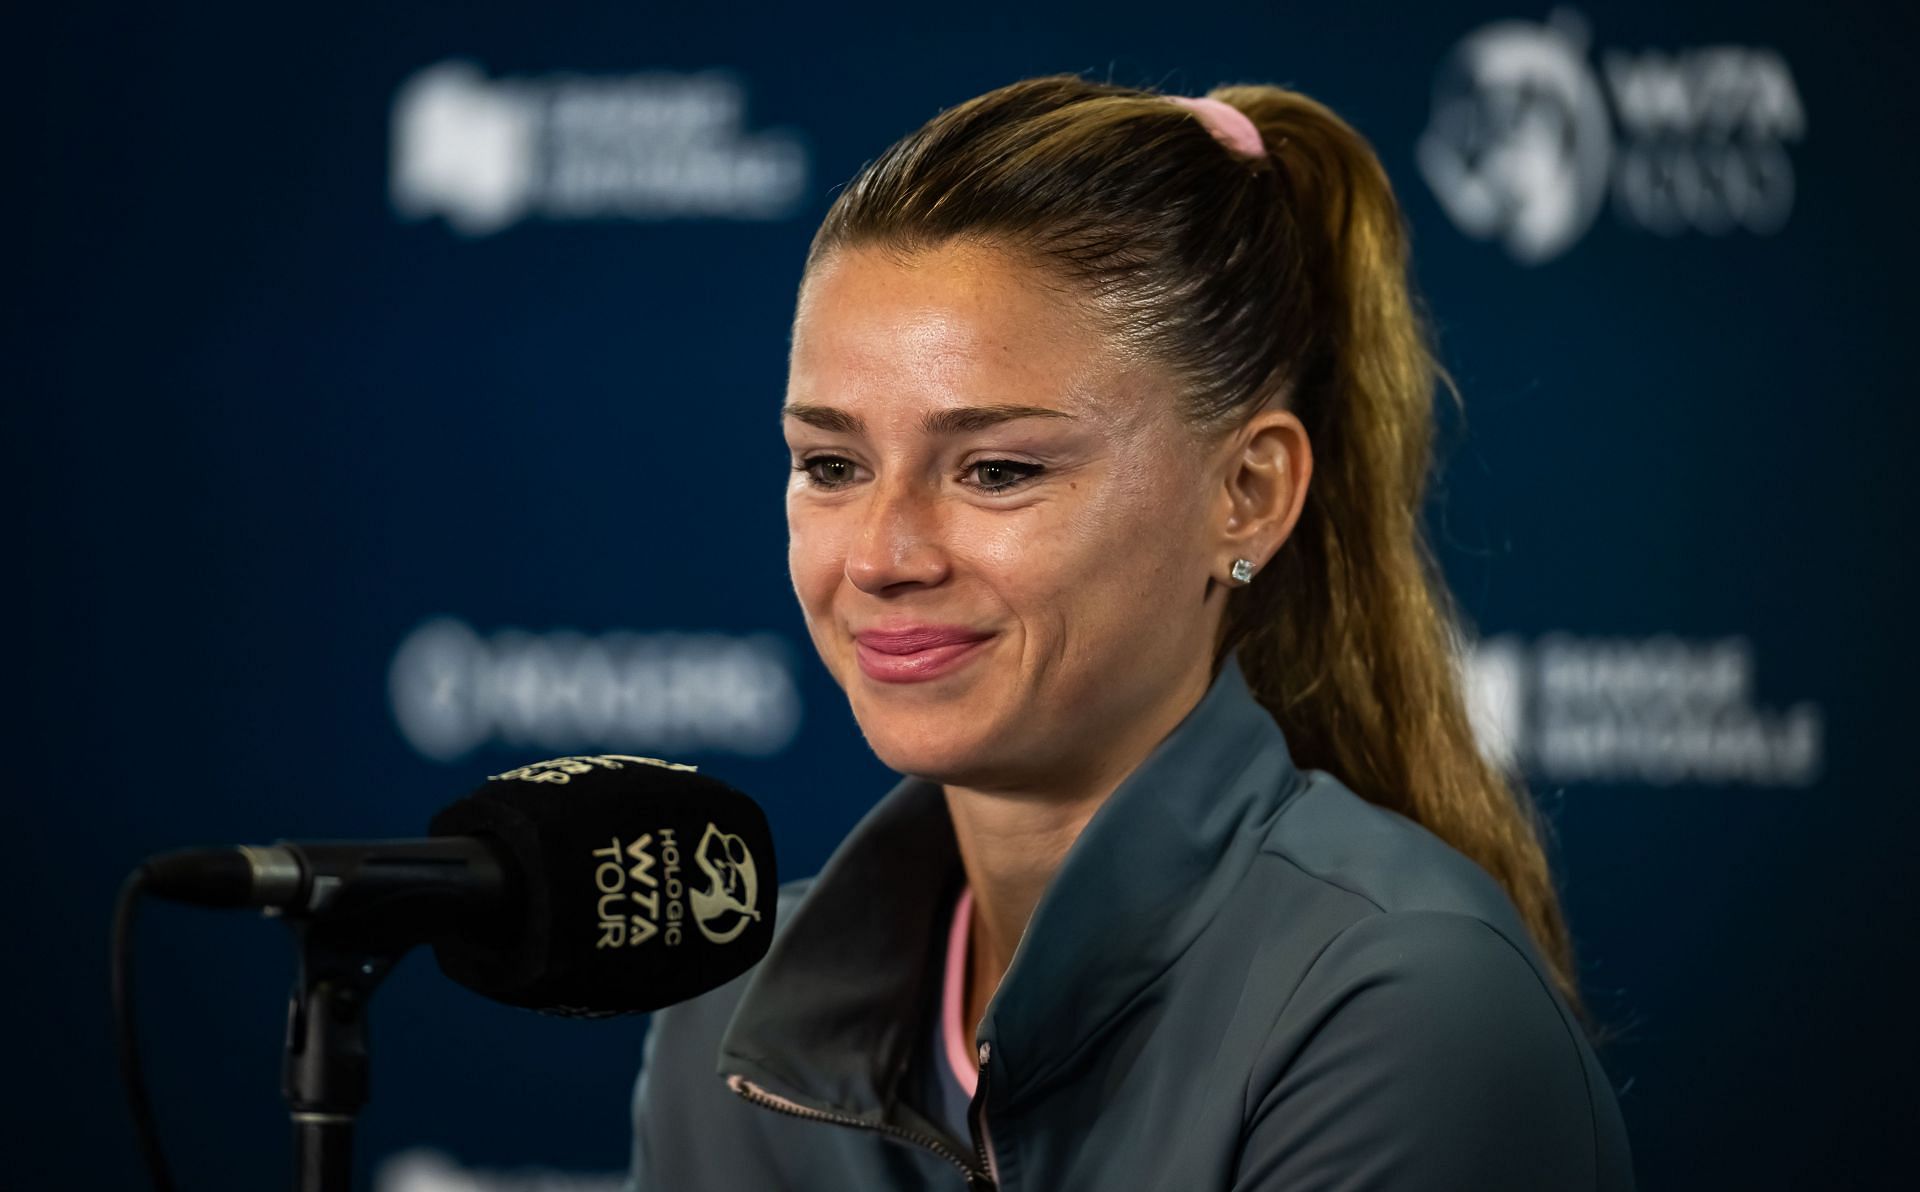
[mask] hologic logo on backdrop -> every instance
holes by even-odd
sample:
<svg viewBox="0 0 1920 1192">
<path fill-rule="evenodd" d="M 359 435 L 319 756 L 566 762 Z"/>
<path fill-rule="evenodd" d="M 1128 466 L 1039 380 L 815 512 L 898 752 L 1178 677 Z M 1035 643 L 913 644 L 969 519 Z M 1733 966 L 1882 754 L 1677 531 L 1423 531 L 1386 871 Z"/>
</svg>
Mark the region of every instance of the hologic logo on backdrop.
<svg viewBox="0 0 1920 1192">
<path fill-rule="evenodd" d="M 746 93 L 740 81 L 724 71 L 489 79 L 476 64 L 449 60 L 421 70 L 400 86 L 392 107 L 390 192 L 395 211 L 410 219 L 442 215 L 453 229 L 473 237 L 496 232 L 525 217 L 550 220 L 712 218 L 764 220 L 789 216 L 805 190 L 809 155 L 794 133 L 780 130 L 745 132 Z"/>
<path fill-rule="evenodd" d="M 565 630 L 536 633 L 507 629 L 483 637 L 457 618 L 435 617 L 403 639 L 389 667 L 389 692 L 393 714 L 403 736 L 421 756 L 451 762 L 486 744 L 561 751 L 655 749 L 668 753 L 706 751 L 762 756 L 779 752 L 790 743 L 800 723 L 801 703 L 785 641 L 768 634 L 733 636 L 719 633 L 615 632 L 592 636 Z"/>
<path fill-rule="evenodd" d="M 1492 638 L 1475 646 L 1465 665 L 1468 705 L 1483 752 L 1494 761 L 1553 783 L 1805 787 L 1818 779 L 1823 767 L 1824 717 L 1818 705 L 1802 700 L 1782 710 L 1760 706 L 1754 700 L 1754 650 L 1745 637 L 1690 642 L 1667 634 L 1650 638 L 1588 638 L 1555 632 L 1530 643 L 1511 635 Z"/>
<path fill-rule="evenodd" d="M 1477 238 L 1499 240 L 1515 260 L 1532 265 L 1558 256 L 1581 238 L 1611 194 L 1615 213 L 1629 226 L 1666 235 L 1692 230 L 1719 235 L 1740 227 L 1761 236 L 1779 231 L 1792 211 L 1795 177 L 1784 144 L 1802 139 L 1807 120 L 1786 60 L 1771 48 L 1722 45 L 1678 50 L 1604 51 L 1599 72 L 1590 64 L 1587 22 L 1576 12 L 1557 8 L 1545 24 L 1507 20 L 1482 27 L 1460 41 L 1437 76 L 1430 122 L 1415 150 L 1420 171 L 1456 227 Z"/>
</svg>

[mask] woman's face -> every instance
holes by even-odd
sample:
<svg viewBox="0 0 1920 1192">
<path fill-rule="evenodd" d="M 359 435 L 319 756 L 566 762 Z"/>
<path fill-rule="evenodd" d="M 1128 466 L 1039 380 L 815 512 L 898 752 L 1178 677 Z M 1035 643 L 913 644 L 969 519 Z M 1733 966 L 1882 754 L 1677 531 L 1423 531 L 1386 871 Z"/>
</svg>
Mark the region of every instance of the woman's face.
<svg viewBox="0 0 1920 1192">
<path fill-rule="evenodd" d="M 794 467 L 787 494 L 791 576 L 816 649 L 845 692 L 870 746 L 890 769 L 964 787 L 1018 789 L 1081 778 L 1131 731 L 1174 721 L 1206 687 L 1221 600 L 1209 597 L 1220 545 L 1207 526 L 1219 509 L 1207 447 L 1178 419 L 1165 377 L 1128 358 L 1075 318 L 1077 302 L 1012 258 L 979 246 L 951 245 L 902 259 L 874 249 L 843 249 L 813 269 L 796 312 L 784 428 Z"/>
</svg>

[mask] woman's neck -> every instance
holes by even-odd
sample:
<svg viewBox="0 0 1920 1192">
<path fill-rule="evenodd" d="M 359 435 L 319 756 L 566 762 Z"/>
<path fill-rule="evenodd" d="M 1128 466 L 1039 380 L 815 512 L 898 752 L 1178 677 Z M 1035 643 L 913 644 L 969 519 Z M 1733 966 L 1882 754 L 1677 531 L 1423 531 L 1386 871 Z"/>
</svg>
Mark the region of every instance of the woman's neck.
<svg viewBox="0 0 1920 1192">
<path fill-rule="evenodd" d="M 950 785 L 943 788 L 973 904 L 964 1028 L 967 1039 L 974 1039 L 987 1006 L 1005 974 L 1035 908 L 1075 841 L 1100 806 L 1204 696 L 1210 676 L 1203 670 L 1178 687 L 1134 732 L 1109 742 L 1115 747 L 1079 784 L 1046 792 L 971 789 Z"/>
<path fill-rule="evenodd" d="M 986 1007 L 1006 971 L 1034 908 L 1074 841 L 1109 792 L 1068 801 L 1024 799 L 997 793 L 981 793 L 946 787 L 946 797 L 972 899 L 968 974 L 963 1025 L 965 1038 L 973 1040 Z"/>
</svg>

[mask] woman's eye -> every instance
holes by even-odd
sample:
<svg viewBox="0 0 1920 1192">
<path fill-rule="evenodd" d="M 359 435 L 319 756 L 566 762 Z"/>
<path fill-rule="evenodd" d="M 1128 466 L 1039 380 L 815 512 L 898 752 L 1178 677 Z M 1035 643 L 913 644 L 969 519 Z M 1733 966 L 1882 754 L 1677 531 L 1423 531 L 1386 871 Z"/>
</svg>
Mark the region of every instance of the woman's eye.
<svg viewBox="0 0 1920 1192">
<path fill-rule="evenodd" d="M 822 455 L 806 459 L 795 465 L 795 470 L 805 473 L 816 487 L 831 489 L 841 487 L 853 479 L 855 465 L 846 458 Z"/>
<path fill-rule="evenodd" d="M 1004 491 L 1015 487 L 1044 471 L 1041 465 L 1009 460 L 985 460 L 968 466 L 967 472 L 975 478 L 976 487 L 989 492 Z"/>
<path fill-rule="evenodd" d="M 983 492 L 995 493 L 1009 490 L 1019 486 L 1044 470 L 1041 465 L 1011 460 L 986 460 L 966 466 L 965 473 L 972 486 Z M 857 479 L 857 465 L 844 457 L 821 455 L 802 460 L 794 465 L 794 470 L 805 474 L 813 487 L 828 490 L 845 487 Z"/>
</svg>

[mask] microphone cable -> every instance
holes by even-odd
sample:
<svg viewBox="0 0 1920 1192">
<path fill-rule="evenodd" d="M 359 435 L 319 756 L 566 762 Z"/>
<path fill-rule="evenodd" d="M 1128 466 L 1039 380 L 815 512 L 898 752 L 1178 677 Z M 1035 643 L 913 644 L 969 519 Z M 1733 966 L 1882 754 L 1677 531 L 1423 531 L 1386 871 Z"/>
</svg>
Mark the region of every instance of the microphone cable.
<svg viewBox="0 0 1920 1192">
<path fill-rule="evenodd" d="M 156 1192 L 174 1192 L 175 1187 L 160 1144 L 156 1119 L 143 1076 L 133 1005 L 133 930 L 138 900 L 147 886 L 147 869 L 143 864 L 129 875 L 119 890 L 113 919 L 110 968 L 112 998 L 121 1073 L 142 1153 Z"/>
</svg>

